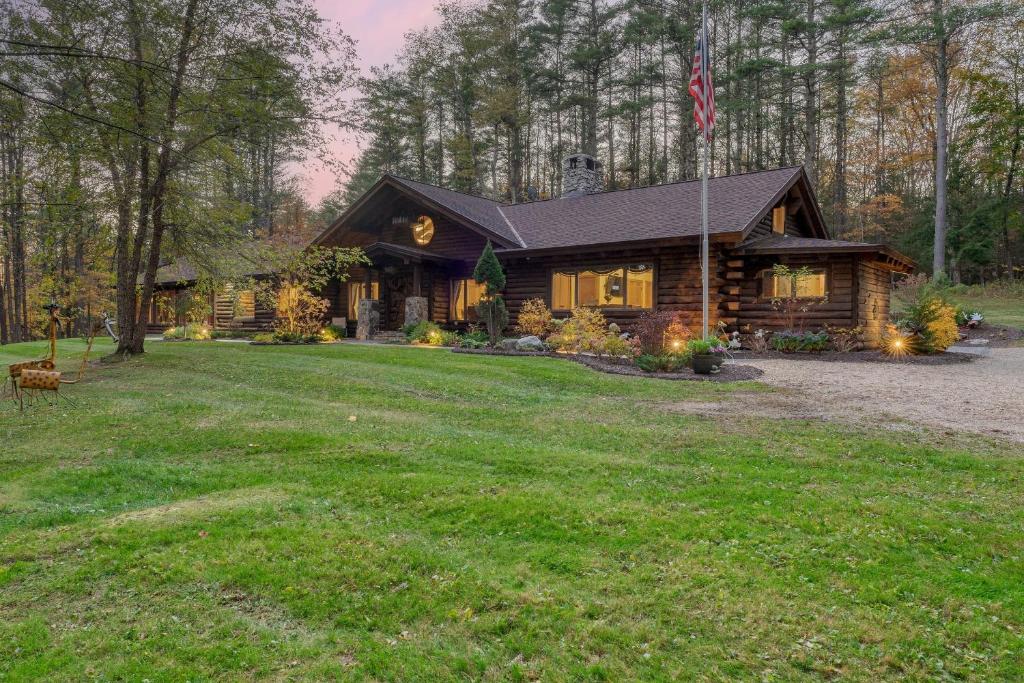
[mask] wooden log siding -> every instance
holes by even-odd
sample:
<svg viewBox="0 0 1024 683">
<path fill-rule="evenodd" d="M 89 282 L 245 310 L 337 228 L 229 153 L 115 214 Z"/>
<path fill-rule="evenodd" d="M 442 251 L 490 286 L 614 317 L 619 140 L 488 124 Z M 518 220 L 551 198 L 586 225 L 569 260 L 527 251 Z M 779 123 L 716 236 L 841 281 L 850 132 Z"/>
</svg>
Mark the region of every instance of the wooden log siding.
<svg viewBox="0 0 1024 683">
<path fill-rule="evenodd" d="M 633 264 L 653 264 L 654 270 L 655 309 L 679 311 L 685 323 L 696 331 L 700 329 L 702 313 L 702 290 L 699 247 L 674 247 L 665 249 L 629 250 L 586 254 L 570 257 L 565 255 L 519 259 L 510 256 L 505 264 L 507 279 L 504 295 L 513 327 L 523 302 L 538 297 L 551 307 L 551 279 L 553 272 Z M 725 272 L 726 260 L 720 249 L 714 245 L 708 259 L 711 270 L 709 304 L 712 329 L 721 318 L 728 323 L 734 322 L 734 314 L 727 311 L 726 297 L 721 291 L 729 286 Z M 631 331 L 638 318 L 648 309 L 601 308 L 609 323 L 615 322 L 625 331 Z M 567 317 L 567 312 L 556 311 L 556 317 Z"/>
<path fill-rule="evenodd" d="M 254 309 L 255 316 L 251 318 L 235 319 L 234 314 L 234 300 L 231 292 L 226 291 L 216 295 L 214 303 L 214 328 L 220 330 L 227 330 L 249 332 L 255 332 L 268 331 L 273 329 L 276 311 L 268 308 L 256 297 Z"/>
<path fill-rule="evenodd" d="M 857 313 L 857 324 L 864 328 L 862 339 L 868 346 L 875 347 L 879 344 L 890 316 L 891 276 L 890 270 L 868 260 L 859 260 L 857 264 L 857 286 L 856 291 Z"/>
<path fill-rule="evenodd" d="M 759 329 L 771 331 L 781 331 L 787 328 L 787 321 L 784 313 L 773 308 L 770 300 L 761 296 L 761 274 L 778 262 L 794 267 L 827 268 L 828 301 L 813 307 L 801 316 L 806 330 L 817 330 L 826 325 L 846 328 L 855 327 L 858 323 L 855 270 L 857 258 L 849 255 L 826 256 L 809 254 L 772 257 L 767 256 L 747 257 L 744 269 L 744 278 L 740 284 L 739 309 L 736 313 L 736 325 L 741 333 L 751 333 Z"/>
</svg>

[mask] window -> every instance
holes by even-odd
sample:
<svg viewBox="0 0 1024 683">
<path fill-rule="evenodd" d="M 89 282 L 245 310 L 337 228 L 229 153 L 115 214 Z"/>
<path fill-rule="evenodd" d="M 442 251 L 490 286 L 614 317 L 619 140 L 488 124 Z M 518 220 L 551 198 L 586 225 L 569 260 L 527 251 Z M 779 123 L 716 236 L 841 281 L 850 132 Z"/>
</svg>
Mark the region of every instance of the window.
<svg viewBox="0 0 1024 683">
<path fill-rule="evenodd" d="M 785 205 L 782 205 L 773 209 L 772 220 L 772 232 L 775 234 L 785 234 L 786 213 L 786 209 Z"/>
<path fill-rule="evenodd" d="M 796 282 L 796 299 L 806 299 L 821 298 L 827 295 L 827 273 L 825 269 L 813 269 L 811 275 L 799 278 L 780 277 L 769 270 L 762 273 L 762 297 L 767 298 L 791 298 L 794 278 Z"/>
<path fill-rule="evenodd" d="M 559 310 L 569 310 L 575 307 L 576 295 L 576 274 L 557 272 L 553 274 L 552 283 L 552 309 Z"/>
<path fill-rule="evenodd" d="M 569 310 L 576 307 L 641 308 L 653 308 L 654 303 L 653 278 L 653 266 L 646 264 L 556 272 L 552 274 L 552 288 L 551 305 L 553 310 Z"/>
<path fill-rule="evenodd" d="M 653 268 L 645 265 L 632 265 L 627 268 L 627 306 L 637 308 L 652 308 L 654 300 L 653 291 Z"/>
<path fill-rule="evenodd" d="M 358 321 L 358 313 L 359 301 L 366 298 L 375 299 L 379 299 L 379 284 L 376 282 L 371 283 L 370 297 L 366 297 L 366 285 L 362 282 L 348 282 L 348 319 L 354 321 Z"/>
<path fill-rule="evenodd" d="M 235 301 L 233 319 L 238 321 L 255 319 L 256 314 L 255 309 L 255 294 L 253 290 L 239 290 L 237 294 Z"/>
<path fill-rule="evenodd" d="M 451 287 L 450 321 L 473 321 L 477 319 L 476 306 L 483 296 L 485 291 L 484 285 L 471 278 L 466 279 L 452 280 Z"/>
</svg>

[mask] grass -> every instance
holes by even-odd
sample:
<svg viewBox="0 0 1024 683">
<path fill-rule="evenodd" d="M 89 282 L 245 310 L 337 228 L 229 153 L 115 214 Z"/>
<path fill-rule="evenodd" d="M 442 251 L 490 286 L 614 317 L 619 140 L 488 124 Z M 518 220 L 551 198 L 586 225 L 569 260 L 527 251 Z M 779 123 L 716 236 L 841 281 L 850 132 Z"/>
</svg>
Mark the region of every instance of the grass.
<svg viewBox="0 0 1024 683">
<path fill-rule="evenodd" d="M 1024 667 L 1024 522 L 1021 449 L 1002 442 L 942 439 L 730 414 L 712 421 L 670 410 L 679 401 L 716 400 L 757 388 L 670 382 L 604 375 L 558 359 L 479 357 L 436 350 L 358 346 L 252 347 L 215 343 L 149 344 L 146 357 L 93 371 L 85 383 L 66 388 L 79 407 L 0 409 L 0 680 L 625 680 L 1014 679 Z M 3 364 L 41 353 L 43 344 L 0 348 Z M 62 341 L 65 368 L 80 345 Z"/>
<path fill-rule="evenodd" d="M 1008 295 L 998 296 L 982 292 L 976 293 L 969 290 L 963 293 L 956 293 L 950 296 L 955 302 L 982 312 L 987 322 L 1024 329 L 1024 297 L 1020 297 Z"/>
</svg>

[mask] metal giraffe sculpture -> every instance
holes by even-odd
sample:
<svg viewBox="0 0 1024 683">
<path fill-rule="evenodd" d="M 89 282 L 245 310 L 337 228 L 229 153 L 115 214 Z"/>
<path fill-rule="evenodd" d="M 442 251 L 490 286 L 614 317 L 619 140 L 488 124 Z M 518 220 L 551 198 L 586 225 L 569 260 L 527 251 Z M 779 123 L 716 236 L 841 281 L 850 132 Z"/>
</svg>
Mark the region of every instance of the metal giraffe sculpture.
<svg viewBox="0 0 1024 683">
<path fill-rule="evenodd" d="M 75 380 L 63 379 L 61 372 L 55 370 L 57 316 L 60 307 L 53 298 L 46 307 L 50 315 L 50 353 L 48 358 L 35 361 L 26 361 L 10 365 L 8 381 L 11 387 L 14 399 L 18 401 L 20 407 L 24 409 L 24 400 L 27 394 L 30 400 L 47 392 L 53 392 L 55 401 L 63 398 L 70 402 L 66 395 L 62 396 L 59 392 L 60 384 L 74 384 L 80 381 L 84 374 L 97 332 L 100 328 L 94 325 L 90 331 L 87 348 L 84 354 Z M 109 319 L 105 314 L 103 324 L 110 333 Z"/>
</svg>

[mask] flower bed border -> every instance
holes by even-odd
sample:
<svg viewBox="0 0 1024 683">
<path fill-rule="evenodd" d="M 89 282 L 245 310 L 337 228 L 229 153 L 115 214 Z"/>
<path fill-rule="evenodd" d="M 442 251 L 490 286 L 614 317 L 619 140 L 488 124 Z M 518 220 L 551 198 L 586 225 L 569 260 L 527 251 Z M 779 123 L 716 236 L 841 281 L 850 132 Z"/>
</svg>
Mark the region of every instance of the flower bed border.
<svg viewBox="0 0 1024 683">
<path fill-rule="evenodd" d="M 723 366 L 719 374 L 699 375 L 688 369 L 679 372 L 663 373 L 648 373 L 622 359 L 614 360 L 609 358 L 578 354 L 570 354 L 545 351 L 508 351 L 497 349 L 471 349 L 451 348 L 451 352 L 480 355 L 537 357 L 551 357 L 576 362 L 596 371 L 617 375 L 678 381 L 723 382 L 749 381 L 760 377 L 764 372 L 760 369 L 752 366 L 729 363 Z"/>
<path fill-rule="evenodd" d="M 892 357 L 878 350 L 861 350 L 845 352 L 830 351 L 814 352 L 783 352 L 772 350 L 761 353 L 745 350 L 729 352 L 738 360 L 754 361 L 765 360 L 781 360 L 814 361 L 837 363 L 870 363 L 932 365 L 953 365 L 973 362 L 980 357 L 976 355 L 954 352 L 914 355 L 910 354 L 900 357 Z"/>
</svg>

